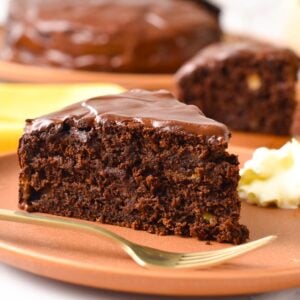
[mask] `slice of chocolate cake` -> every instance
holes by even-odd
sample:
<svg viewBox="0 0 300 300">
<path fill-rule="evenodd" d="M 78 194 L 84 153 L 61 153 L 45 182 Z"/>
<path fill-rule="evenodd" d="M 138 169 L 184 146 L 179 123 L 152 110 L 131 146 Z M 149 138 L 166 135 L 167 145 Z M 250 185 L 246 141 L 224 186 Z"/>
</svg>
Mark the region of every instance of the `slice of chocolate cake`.
<svg viewBox="0 0 300 300">
<path fill-rule="evenodd" d="M 178 86 L 179 98 L 189 104 L 196 104 L 207 116 L 224 123 L 232 129 L 244 131 L 250 131 L 280 135 L 289 135 L 296 103 L 295 96 L 295 88 L 297 77 L 297 71 L 299 67 L 299 61 L 294 53 L 286 49 L 276 48 L 272 46 L 248 42 L 238 42 L 236 43 L 219 43 L 208 47 L 201 51 L 181 68 L 176 75 Z"/>
<path fill-rule="evenodd" d="M 205 117 L 197 107 L 178 102 L 168 91 L 153 91 L 133 90 L 122 94 L 89 99 L 47 116 L 27 121 L 25 134 L 21 137 L 18 154 L 21 168 L 19 198 L 20 208 L 33 212 L 41 212 L 124 226 L 159 234 L 173 234 L 185 236 L 195 236 L 202 240 L 216 240 L 220 242 L 231 242 L 237 244 L 245 241 L 248 237 L 248 229 L 238 223 L 240 212 L 240 202 L 236 191 L 239 178 L 238 158 L 226 152 L 229 133 L 224 125 Z"/>
</svg>

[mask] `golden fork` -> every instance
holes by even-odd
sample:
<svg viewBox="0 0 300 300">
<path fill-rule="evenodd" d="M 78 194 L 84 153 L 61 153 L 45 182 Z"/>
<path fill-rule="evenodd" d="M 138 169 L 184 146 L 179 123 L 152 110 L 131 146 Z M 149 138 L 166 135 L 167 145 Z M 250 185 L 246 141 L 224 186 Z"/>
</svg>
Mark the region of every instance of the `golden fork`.
<svg viewBox="0 0 300 300">
<path fill-rule="evenodd" d="M 272 235 L 253 241 L 247 243 L 242 245 L 234 246 L 224 249 L 201 252 L 181 253 L 177 253 L 164 251 L 145 246 L 139 245 L 128 240 L 106 229 L 91 223 L 79 222 L 72 219 L 65 219 L 58 217 L 41 215 L 11 210 L 0 209 L 0 220 L 39 225 L 49 226 L 57 228 L 64 228 L 75 229 L 93 234 L 97 236 L 104 236 L 114 241 L 121 246 L 124 251 L 137 263 L 142 267 L 151 268 L 175 268 L 179 269 L 196 268 L 202 268 L 219 265 L 236 257 L 263 246 L 278 238 L 276 236 Z"/>
</svg>

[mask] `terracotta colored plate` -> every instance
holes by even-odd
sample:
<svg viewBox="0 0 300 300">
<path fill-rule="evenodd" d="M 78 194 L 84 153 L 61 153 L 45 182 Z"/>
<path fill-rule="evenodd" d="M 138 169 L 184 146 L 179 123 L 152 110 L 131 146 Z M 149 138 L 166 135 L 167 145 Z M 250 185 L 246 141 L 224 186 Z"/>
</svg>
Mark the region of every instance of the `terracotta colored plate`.
<svg viewBox="0 0 300 300">
<path fill-rule="evenodd" d="M 260 208 L 244 204 L 242 208 L 242 222 L 249 227 L 252 240 L 271 234 L 276 234 L 279 238 L 272 244 L 235 260 L 228 264 L 210 269 L 182 271 L 166 271 L 148 270 L 138 266 L 124 253 L 117 246 L 103 238 L 98 239 L 89 235 L 68 230 L 59 230 L 37 226 L 16 224 L 2 221 L 0 228 L 0 260 L 9 264 L 36 274 L 64 281 L 88 286 L 121 291 L 152 294 L 179 295 L 226 295 L 264 292 L 300 286 L 300 241 L 299 237 L 300 219 L 300 210 L 285 210 Z M 215 243 L 208 245 L 193 238 L 183 238 L 171 236 L 158 236 L 143 232 L 114 226 L 104 226 L 132 240 L 150 246 L 172 251 L 190 251 L 209 250 L 229 246 Z M 18 170 L 17 159 L 15 155 L 0 157 L 0 208 L 17 209 L 17 182 Z M 250 157 L 249 149 L 241 148 L 232 147 L 232 151 L 239 153 L 242 161 Z"/>
</svg>

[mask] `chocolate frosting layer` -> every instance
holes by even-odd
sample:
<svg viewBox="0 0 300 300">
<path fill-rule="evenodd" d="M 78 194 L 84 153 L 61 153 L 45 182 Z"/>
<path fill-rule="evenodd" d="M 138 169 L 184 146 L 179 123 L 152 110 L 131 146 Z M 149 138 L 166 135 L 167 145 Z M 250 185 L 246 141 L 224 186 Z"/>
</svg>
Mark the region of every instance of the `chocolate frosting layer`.
<svg viewBox="0 0 300 300">
<path fill-rule="evenodd" d="M 144 124 L 145 127 L 152 127 L 170 131 L 175 131 L 182 130 L 191 133 L 201 135 L 222 137 L 228 141 L 229 135 L 229 131 L 225 125 L 214 120 L 208 118 L 195 106 L 191 105 L 187 105 L 175 99 L 173 95 L 169 92 L 164 90 L 155 91 L 137 90 L 131 90 L 124 93 L 116 95 L 110 95 L 93 98 L 77 103 L 62 110 L 33 120 L 27 120 L 26 133 L 37 130 L 42 130 L 52 124 L 60 124 L 67 119 L 73 119 L 76 123 L 84 120 L 91 121 L 95 124 L 104 123 L 108 121 L 114 121 L 122 125 L 132 121 Z"/>
<path fill-rule="evenodd" d="M 48 65 L 95 71 L 128 72 L 175 72 L 181 64 L 192 56 L 200 49 L 209 44 L 220 40 L 220 31 L 217 19 L 214 15 L 193 3 L 187 1 L 169 0 L 57 0 L 12 0 L 9 18 L 6 28 L 6 46 L 3 53 L 4 58 L 28 64 Z"/>
</svg>

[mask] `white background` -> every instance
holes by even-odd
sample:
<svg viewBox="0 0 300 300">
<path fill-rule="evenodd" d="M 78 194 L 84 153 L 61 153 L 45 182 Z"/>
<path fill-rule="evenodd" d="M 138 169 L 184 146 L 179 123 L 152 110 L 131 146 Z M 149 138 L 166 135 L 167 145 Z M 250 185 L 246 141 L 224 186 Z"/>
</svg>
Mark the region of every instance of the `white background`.
<svg viewBox="0 0 300 300">
<path fill-rule="evenodd" d="M 8 3 L 9 0 L 0 0 L 0 24 L 3 23 L 6 16 L 7 9 Z"/>
</svg>

